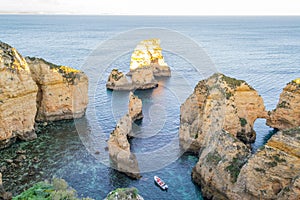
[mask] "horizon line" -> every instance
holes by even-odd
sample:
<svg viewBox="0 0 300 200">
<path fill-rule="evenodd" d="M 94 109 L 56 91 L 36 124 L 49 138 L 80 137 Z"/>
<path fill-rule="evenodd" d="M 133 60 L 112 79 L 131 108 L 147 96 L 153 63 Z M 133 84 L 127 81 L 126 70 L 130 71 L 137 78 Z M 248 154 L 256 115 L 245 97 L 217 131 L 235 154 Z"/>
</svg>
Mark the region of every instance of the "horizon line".
<svg viewBox="0 0 300 200">
<path fill-rule="evenodd" d="M 174 16 L 187 17 L 191 17 L 196 16 L 194 17 L 200 16 L 198 17 L 204 16 L 202 17 L 217 16 L 224 17 L 229 16 L 227 17 L 236 16 L 242 16 L 249 17 L 253 16 L 253 17 L 257 16 L 266 17 L 270 16 L 271 17 L 277 17 L 275 16 L 282 17 L 295 17 L 300 16 L 300 14 L 134 14 L 114 13 L 103 13 L 99 14 L 95 13 L 73 13 L 57 12 L 53 13 L 35 12 L 6 12 L 0 11 L 0 15 L 35 15 L 39 16 L 43 15 L 54 16 L 149 16 L 153 17 L 158 16 Z"/>
</svg>

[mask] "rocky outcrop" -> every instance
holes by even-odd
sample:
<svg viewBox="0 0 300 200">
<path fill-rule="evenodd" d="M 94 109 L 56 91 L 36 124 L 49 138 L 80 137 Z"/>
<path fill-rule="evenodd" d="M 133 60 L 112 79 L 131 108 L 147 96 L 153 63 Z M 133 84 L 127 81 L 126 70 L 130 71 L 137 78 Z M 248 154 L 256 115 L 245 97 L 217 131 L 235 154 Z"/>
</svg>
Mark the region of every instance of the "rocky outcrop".
<svg viewBox="0 0 300 200">
<path fill-rule="evenodd" d="M 109 76 L 106 86 L 108 89 L 115 90 L 125 90 L 127 91 L 139 89 L 149 89 L 154 88 L 158 86 L 158 82 L 156 81 L 154 77 L 153 72 L 150 68 L 144 67 L 145 68 L 140 68 L 135 70 L 132 74 L 132 81 L 129 81 L 123 73 L 118 71 L 117 69 L 113 69 Z"/>
<path fill-rule="evenodd" d="M 201 186 L 203 196 L 209 199 L 235 199 L 239 200 L 262 199 L 299 199 L 300 191 L 299 183 L 300 165 L 300 128 L 286 130 L 273 135 L 266 145 L 262 147 L 253 156 L 247 145 L 251 140 L 252 136 L 247 134 L 252 134 L 254 120 L 258 117 L 266 117 L 266 113 L 261 98 L 256 91 L 243 81 L 232 79 L 221 74 L 216 74 L 206 80 L 200 81 L 196 87 L 194 92 L 181 107 L 181 117 L 180 136 L 181 142 L 185 148 L 199 153 L 199 160 L 192 172 L 192 177 L 195 183 Z M 239 132 L 244 129 L 245 137 L 240 138 Z M 238 123 L 234 122 L 235 119 Z"/>
<path fill-rule="evenodd" d="M 80 118 L 84 115 L 88 102 L 88 79 L 86 75 L 82 72 L 78 70 L 73 69 L 69 67 L 55 65 L 44 60 L 39 58 L 33 58 L 27 57 L 26 59 L 31 71 L 31 75 L 33 79 L 37 84 L 39 89 L 37 96 L 37 110 L 36 121 L 54 121 L 66 119 Z"/>
<path fill-rule="evenodd" d="M 155 79 L 153 73 L 153 71 L 149 68 L 143 67 L 145 68 L 136 69 L 135 72 L 132 73 L 132 82 L 134 89 L 149 89 L 154 88 L 158 86 L 158 82 Z"/>
<path fill-rule="evenodd" d="M 193 94 L 181 105 L 180 112 L 181 111 L 179 137 L 180 135 L 180 143 L 183 148 L 197 153 L 203 145 L 203 142 L 208 134 L 211 134 L 211 128 L 215 125 L 215 121 L 220 121 L 221 125 L 219 130 L 223 129 L 246 144 L 254 142 L 256 135 L 253 129 L 254 121 L 258 118 L 265 118 L 267 114 L 264 105 L 263 100 L 259 94 L 250 86 L 244 81 L 228 77 L 222 74 L 215 74 L 207 79 L 199 82 L 195 88 Z"/>
<path fill-rule="evenodd" d="M 104 200 L 113 200 L 117 199 L 124 200 L 144 200 L 144 198 L 140 195 L 138 194 L 138 190 L 135 188 L 118 188 L 118 189 L 111 191 Z"/>
<path fill-rule="evenodd" d="M 137 160 L 135 155 L 134 154 L 130 152 L 130 145 L 128 141 L 128 136 L 132 130 L 132 120 L 128 113 L 127 115 L 123 116 L 118 123 L 115 129 L 110 135 L 108 142 L 109 155 L 111 159 L 112 163 L 112 167 L 124 173 L 130 177 L 134 179 L 138 179 L 141 178 Z"/>
<path fill-rule="evenodd" d="M 245 200 L 256 199 L 291 199 L 295 200 L 300 198 L 299 176 L 300 172 L 300 128 L 279 132 L 272 137 L 257 153 L 251 156 L 247 147 L 242 143 L 224 131 L 214 135 L 207 146 L 201 152 L 199 160 L 193 171 L 192 176 L 194 181 L 201 186 L 203 195 L 209 199 L 241 199 Z"/>
<path fill-rule="evenodd" d="M 129 75 L 133 73 L 137 69 L 145 67 L 147 67 L 153 71 L 155 77 L 156 76 L 171 76 L 171 72 L 169 67 L 168 66 L 166 62 L 165 64 L 164 58 L 162 54 L 162 49 L 160 46 L 160 40 L 158 39 L 150 39 L 148 40 L 144 40 L 139 43 L 132 54 L 131 58 L 130 67 L 130 71 Z"/>
<path fill-rule="evenodd" d="M 110 74 L 107 81 L 106 86 L 108 89 L 115 90 L 127 90 L 129 91 L 134 89 L 132 83 L 128 81 L 128 80 L 125 75 L 121 72 L 118 71 L 118 69 L 113 69 Z"/>
<path fill-rule="evenodd" d="M 36 135 L 34 131 L 34 127 L 36 111 L 36 96 L 38 89 L 37 85 L 33 80 L 28 66 L 24 58 L 18 53 L 16 49 L 4 43 L 0 42 L 0 116 L 0 148 L 4 148 L 8 146 L 18 138 L 24 140 L 28 140 L 36 138 Z"/>
<path fill-rule="evenodd" d="M 129 98 L 129 110 L 128 108 L 129 115 L 131 118 L 133 122 L 137 120 L 139 120 L 143 118 L 142 107 L 142 100 L 140 99 L 131 92 L 130 91 Z"/>
<path fill-rule="evenodd" d="M 128 113 L 120 119 L 117 125 L 114 130 L 110 135 L 108 142 L 108 146 L 110 158 L 111 158 L 113 167 L 119 171 L 123 172 L 133 179 L 137 179 L 141 178 L 137 160 L 135 154 L 131 153 L 130 149 L 130 145 L 128 139 L 130 137 L 135 137 L 132 133 L 132 123 L 137 120 L 143 118 L 142 109 L 142 100 L 135 96 L 131 91 L 129 95 L 129 100 Z"/>
<path fill-rule="evenodd" d="M 300 174 L 300 127 L 295 129 L 291 129 L 279 132 L 272 137 L 257 153 L 250 158 L 245 166 L 241 170 L 240 175 L 232 192 L 241 199 L 288 199 L 293 200 L 300 199 L 300 180 L 299 182 Z"/>
<path fill-rule="evenodd" d="M 269 115 L 268 119 L 267 120 L 267 125 L 282 130 L 300 126 L 300 79 L 295 79 L 286 85 L 282 92 L 278 103 L 276 109 L 268 113 Z"/>
</svg>

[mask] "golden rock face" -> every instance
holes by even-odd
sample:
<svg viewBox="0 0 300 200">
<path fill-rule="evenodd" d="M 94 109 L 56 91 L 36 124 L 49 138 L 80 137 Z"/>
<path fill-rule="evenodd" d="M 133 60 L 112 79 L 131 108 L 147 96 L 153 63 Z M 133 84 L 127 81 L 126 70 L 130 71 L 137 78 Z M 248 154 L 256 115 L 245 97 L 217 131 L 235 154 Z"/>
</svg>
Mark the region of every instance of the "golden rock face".
<svg viewBox="0 0 300 200">
<path fill-rule="evenodd" d="M 298 78 L 294 80 L 295 83 L 300 84 L 300 78 Z"/>
<path fill-rule="evenodd" d="M 167 63 L 165 63 L 162 53 L 162 49 L 160 46 L 160 40 L 158 39 L 150 39 L 148 40 L 144 40 L 139 43 L 132 54 L 131 59 L 130 66 L 130 70 L 134 70 L 140 67 L 151 66 L 151 64 L 157 64 L 161 66 L 167 66 Z"/>
</svg>

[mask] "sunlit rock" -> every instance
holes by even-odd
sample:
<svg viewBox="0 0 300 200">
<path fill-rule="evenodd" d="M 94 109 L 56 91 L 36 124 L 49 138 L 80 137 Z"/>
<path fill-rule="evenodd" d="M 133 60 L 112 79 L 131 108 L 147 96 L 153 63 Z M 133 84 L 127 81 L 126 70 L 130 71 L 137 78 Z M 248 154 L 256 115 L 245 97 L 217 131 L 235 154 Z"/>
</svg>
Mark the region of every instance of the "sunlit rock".
<svg viewBox="0 0 300 200">
<path fill-rule="evenodd" d="M 36 117 L 36 121 L 55 121 L 65 119 L 69 119 L 78 118 L 82 117 L 85 113 L 86 108 L 88 103 L 88 77 L 82 72 L 78 70 L 65 66 L 61 66 L 50 63 L 42 59 L 38 58 L 33 58 L 27 57 L 26 59 L 30 68 L 33 80 L 36 82 L 39 87 L 39 90 L 37 96 L 37 107 L 38 109 Z"/>
<path fill-rule="evenodd" d="M 153 70 L 154 76 L 171 76 L 171 72 L 170 69 L 167 64 L 164 60 L 164 58 L 162 54 L 162 49 L 160 46 L 160 40 L 158 39 L 150 39 L 148 40 L 144 40 L 139 43 L 132 54 L 131 58 L 130 67 L 130 74 L 136 70 L 136 69 L 145 67 L 149 67 Z"/>
</svg>

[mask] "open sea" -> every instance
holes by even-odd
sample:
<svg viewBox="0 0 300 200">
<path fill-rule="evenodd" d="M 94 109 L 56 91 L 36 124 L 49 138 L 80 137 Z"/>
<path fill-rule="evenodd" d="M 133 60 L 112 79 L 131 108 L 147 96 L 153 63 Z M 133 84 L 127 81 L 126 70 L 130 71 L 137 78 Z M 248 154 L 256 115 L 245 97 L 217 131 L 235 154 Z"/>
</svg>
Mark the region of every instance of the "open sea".
<svg viewBox="0 0 300 200">
<path fill-rule="evenodd" d="M 91 64 L 90 59 L 99 49 L 103 57 L 108 57 L 119 49 L 103 50 L 106 41 L 119 39 L 119 35 L 139 28 L 170 30 L 190 39 L 202 49 L 210 60 L 211 73 L 217 71 L 238 79 L 243 79 L 256 89 L 263 98 L 267 111 L 275 108 L 283 87 L 290 81 L 300 76 L 300 17 L 189 17 L 167 16 L 162 17 L 138 16 L 94 16 L 0 15 L 0 40 L 13 46 L 24 56 L 40 57 L 52 63 L 70 66 L 99 77 L 89 94 L 90 103 L 85 117 L 75 121 L 57 122 L 42 129 L 37 140 L 29 142 L 18 142 L 11 147 L 1 151 L 0 167 L 4 165 L 4 160 L 10 158 L 17 149 L 27 149 L 27 160 L 37 159 L 41 162 L 30 162 L 15 169 L 7 169 L 3 175 L 4 187 L 15 195 L 39 181 L 56 177 L 62 177 L 78 192 L 79 196 L 88 196 L 98 200 L 105 198 L 108 192 L 119 187 L 136 187 L 145 199 L 170 199 L 179 200 L 202 199 L 200 188 L 191 181 L 191 172 L 198 159 L 195 155 L 180 152 L 178 144 L 180 106 L 191 93 L 198 81 L 208 76 L 199 76 L 194 66 L 182 57 L 171 50 L 163 52 L 166 62 L 170 65 L 173 77 L 159 80 L 160 85 L 157 89 L 134 92 L 142 99 L 144 119 L 134 126 L 134 131 L 141 136 L 130 140 L 132 151 L 137 154 L 137 158 L 141 160 L 142 176 L 141 180 L 132 180 L 108 166 L 106 158 L 105 143 L 120 117 L 127 113 L 128 92 L 114 92 L 106 90 L 105 83 L 111 68 L 118 68 L 125 72 L 129 70 L 131 51 L 117 56 L 109 63 L 95 62 Z M 273 135 L 273 129 L 265 125 L 265 120 L 257 119 L 254 128 L 258 136 L 253 146 L 253 153 Z M 153 175 L 159 175 L 169 186 L 168 192 L 161 191 L 153 182 Z M 192 49 L 184 49 L 185 45 L 179 40 L 173 40 L 174 48 L 184 50 L 185 55 L 199 56 Z M 101 155 L 95 154 L 96 149 Z"/>
</svg>

